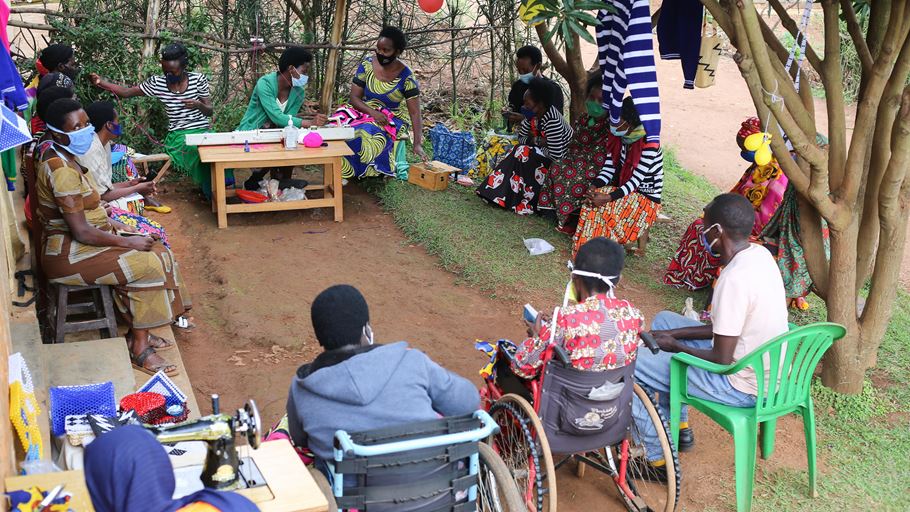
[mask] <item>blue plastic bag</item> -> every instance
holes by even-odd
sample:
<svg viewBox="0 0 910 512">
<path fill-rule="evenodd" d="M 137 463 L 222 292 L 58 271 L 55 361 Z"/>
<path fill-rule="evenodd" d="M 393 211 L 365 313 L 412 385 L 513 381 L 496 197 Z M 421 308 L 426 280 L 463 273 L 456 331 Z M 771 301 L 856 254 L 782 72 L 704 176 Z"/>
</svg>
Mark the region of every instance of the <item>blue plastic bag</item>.
<svg viewBox="0 0 910 512">
<path fill-rule="evenodd" d="M 434 159 L 465 171 L 473 167 L 476 159 L 476 143 L 472 132 L 459 132 L 451 131 L 442 124 L 438 123 L 430 130 L 429 135 L 432 145 Z"/>
</svg>

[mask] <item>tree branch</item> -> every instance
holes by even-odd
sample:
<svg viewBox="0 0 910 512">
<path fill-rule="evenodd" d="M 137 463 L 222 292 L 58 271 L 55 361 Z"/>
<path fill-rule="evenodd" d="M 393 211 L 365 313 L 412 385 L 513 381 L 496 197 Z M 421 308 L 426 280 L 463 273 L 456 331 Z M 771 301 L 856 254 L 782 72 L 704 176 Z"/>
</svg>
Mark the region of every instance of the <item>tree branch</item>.
<svg viewBox="0 0 910 512">
<path fill-rule="evenodd" d="M 877 0 L 869 2 L 870 9 L 869 22 L 866 38 L 866 43 L 874 62 L 878 57 L 890 19 L 891 7 L 892 0 Z"/>
<path fill-rule="evenodd" d="M 904 51 L 907 47 L 907 40 L 910 25 L 903 20 L 892 16 L 878 55 L 867 80 L 864 79 L 865 85 L 858 103 L 857 113 L 854 129 L 855 134 L 873 133 L 883 92 L 895 67 L 902 68 L 910 57 L 910 51 Z M 855 205 L 859 188 L 865 176 L 864 171 L 871 137 L 854 136 L 851 141 L 846 164 L 845 175 L 840 189 L 831 192 L 850 205 Z"/>
<path fill-rule="evenodd" d="M 824 24 L 824 48 L 825 56 L 821 70 L 825 84 L 825 96 L 828 118 L 828 137 L 829 141 L 828 158 L 829 191 L 838 188 L 843 180 L 845 172 L 847 143 L 846 134 L 846 123 L 844 86 L 842 76 L 838 6 L 837 0 L 823 0 L 822 4 Z"/>
<path fill-rule="evenodd" d="M 539 23 L 535 28 L 539 39 L 547 55 L 557 72 L 564 77 L 568 78 L 570 74 L 569 66 L 565 59 L 556 47 L 552 40 L 546 39 L 547 34 L 549 30 L 547 23 Z"/>
<path fill-rule="evenodd" d="M 780 20 L 781 25 L 793 36 L 795 45 L 799 45 L 799 28 L 796 23 L 789 15 L 785 7 L 781 4 L 780 0 L 769 0 L 770 4 L 778 16 Z M 806 58 L 819 75 L 821 72 L 822 60 L 808 41 L 806 43 Z M 803 34 L 803 37 L 807 37 L 807 34 Z"/>
<path fill-rule="evenodd" d="M 840 0 L 840 5 L 843 13 L 846 20 L 847 28 L 858 54 L 862 67 L 864 73 L 870 71 L 873 63 L 873 58 L 865 39 L 861 28 L 856 16 L 856 13 L 850 0 Z M 826 43 L 826 55 L 827 53 L 827 41 Z"/>
</svg>

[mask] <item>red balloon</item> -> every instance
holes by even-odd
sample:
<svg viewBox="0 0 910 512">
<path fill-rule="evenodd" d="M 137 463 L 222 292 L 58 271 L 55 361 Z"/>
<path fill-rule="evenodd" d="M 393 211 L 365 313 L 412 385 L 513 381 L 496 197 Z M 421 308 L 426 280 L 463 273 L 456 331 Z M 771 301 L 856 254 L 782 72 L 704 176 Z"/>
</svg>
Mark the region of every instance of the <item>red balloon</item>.
<svg viewBox="0 0 910 512">
<path fill-rule="evenodd" d="M 427 13 L 434 13 L 438 11 L 442 8 L 443 4 L 443 0 L 418 0 L 418 4 L 423 11 Z"/>
</svg>

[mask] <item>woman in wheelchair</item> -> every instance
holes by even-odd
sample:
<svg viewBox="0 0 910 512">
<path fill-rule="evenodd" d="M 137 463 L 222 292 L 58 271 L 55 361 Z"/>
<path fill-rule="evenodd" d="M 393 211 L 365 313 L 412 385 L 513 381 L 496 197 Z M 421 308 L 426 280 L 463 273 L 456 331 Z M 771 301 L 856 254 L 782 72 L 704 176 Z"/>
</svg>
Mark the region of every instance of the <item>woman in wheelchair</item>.
<svg viewBox="0 0 910 512">
<path fill-rule="evenodd" d="M 529 338 L 518 346 L 508 365 L 498 364 L 496 371 L 496 383 L 504 393 L 515 393 L 531 401 L 532 397 L 528 385 L 529 381 L 538 378 L 548 347 L 552 344 L 564 349 L 572 367 L 579 370 L 600 371 L 625 367 L 635 360 L 644 318 L 640 311 L 628 301 L 614 297 L 614 290 L 623 269 L 625 253 L 623 247 L 614 241 L 599 236 L 584 244 L 577 253 L 571 279 L 567 287 L 562 307 L 555 309 L 555 321 L 541 313 L 528 330 Z M 577 302 L 572 305 L 568 304 L 570 298 Z"/>
</svg>

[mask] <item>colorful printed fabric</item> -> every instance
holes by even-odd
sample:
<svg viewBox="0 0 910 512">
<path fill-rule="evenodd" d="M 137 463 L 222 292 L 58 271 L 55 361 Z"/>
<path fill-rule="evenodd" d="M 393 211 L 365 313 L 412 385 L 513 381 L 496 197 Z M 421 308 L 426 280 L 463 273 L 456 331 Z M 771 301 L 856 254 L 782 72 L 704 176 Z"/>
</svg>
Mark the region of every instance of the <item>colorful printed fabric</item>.
<svg viewBox="0 0 910 512">
<path fill-rule="evenodd" d="M 112 153 L 120 152 L 125 153 L 125 156 L 117 162 L 112 164 L 112 183 L 118 183 L 128 181 L 139 177 L 138 171 L 130 155 L 131 151 L 129 147 L 123 144 L 113 144 L 111 149 Z"/>
<path fill-rule="evenodd" d="M 513 136 L 498 134 L 490 132 L 478 148 L 476 161 L 473 167 L 469 171 L 469 176 L 473 178 L 480 179 L 486 178 L 501 162 L 511 151 L 517 144 L 517 139 Z"/>
<path fill-rule="evenodd" d="M 776 259 L 783 278 L 787 298 L 792 299 L 806 296 L 811 290 L 813 284 L 809 273 L 804 251 L 801 245 L 801 238 L 797 197 L 794 187 L 788 187 L 776 214 L 772 217 L 760 235 L 764 238 L 777 239 Z M 827 230 L 823 229 L 824 240 L 827 253 L 828 245 Z"/>
<path fill-rule="evenodd" d="M 596 207 L 589 203 L 583 205 L 579 218 L 579 222 L 574 237 L 573 255 L 577 253 L 578 249 L 590 239 L 603 236 L 623 245 L 635 242 L 643 232 L 647 230 L 655 221 L 661 208 L 661 204 L 653 201 L 641 194 L 634 192 L 600 207 Z M 611 193 L 616 187 L 608 186 L 597 189 L 598 192 Z"/>
<path fill-rule="evenodd" d="M 641 312 L 628 301 L 601 294 L 588 298 L 580 303 L 560 308 L 557 313 L 555 333 L 550 332 L 549 326 L 545 325 L 537 337 L 527 339 L 519 345 L 511 361 L 512 371 L 525 379 L 535 378 L 540 370 L 543 355 L 551 343 L 564 347 L 573 367 L 580 370 L 601 371 L 621 368 L 633 363 L 636 357 L 640 333 L 644 325 L 644 318 Z"/>
<path fill-rule="evenodd" d="M 153 220 L 147 218 L 116 207 L 111 207 L 110 214 L 111 218 L 136 229 L 141 233 L 158 237 L 166 247 L 170 248 L 168 238 L 164 228 L 161 224 Z"/>
<path fill-rule="evenodd" d="M 789 181 L 774 158 L 768 165 L 762 166 L 755 164 L 751 165 L 731 192 L 741 195 L 749 199 L 755 209 L 755 221 L 753 228 L 752 235 L 757 237 L 778 209 L 781 203 Z"/>
<path fill-rule="evenodd" d="M 545 181 L 548 167 L 551 163 L 550 159 L 545 157 L 538 148 L 528 145 L 517 145 L 487 178 L 477 187 L 476 192 L 484 201 L 515 212 L 519 215 L 531 215 L 536 209 L 541 189 Z"/>
<path fill-rule="evenodd" d="M 608 155 L 606 144 L 610 125 L 608 117 L 592 118 L 582 113 L 574 129 L 575 135 L 569 144 L 566 155 L 552 165 L 539 201 L 538 209 L 555 209 L 559 228 L 563 228 L 571 215 L 577 215 L 588 189 L 589 184 L 599 173 Z"/>
<path fill-rule="evenodd" d="M 347 178 L 383 175 L 392 177 L 396 176 L 397 135 L 393 136 L 384 128 L 373 122 L 368 122 L 358 126 L 355 131 L 355 138 L 346 142 L 355 154 L 344 158 L 342 165 L 342 177 Z M 419 95 L 419 86 L 410 69 L 406 65 L 397 78 L 388 82 L 380 81 L 373 71 L 372 56 L 361 63 L 352 82 L 364 89 L 364 102 L 372 108 L 379 110 L 385 109 L 395 114 L 389 121 L 397 132 L 406 131 L 410 128 L 407 100 Z"/>
<path fill-rule="evenodd" d="M 704 229 L 703 220 L 700 216 L 688 227 L 681 240 L 678 248 L 663 279 L 665 284 L 679 288 L 685 287 L 690 290 L 696 290 L 710 286 L 719 274 L 720 261 L 706 251 L 700 239 L 700 235 Z"/>
</svg>

